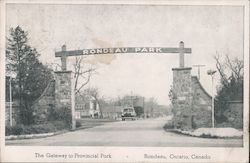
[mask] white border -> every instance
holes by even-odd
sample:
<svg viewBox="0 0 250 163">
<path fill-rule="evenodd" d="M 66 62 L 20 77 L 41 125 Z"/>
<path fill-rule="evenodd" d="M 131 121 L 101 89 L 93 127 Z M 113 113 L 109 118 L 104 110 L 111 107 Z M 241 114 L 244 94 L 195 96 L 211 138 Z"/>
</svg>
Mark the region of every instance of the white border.
<svg viewBox="0 0 250 163">
<path fill-rule="evenodd" d="M 6 0 L 6 3 L 15 3 L 22 4 L 20 3 L 35 4 L 123 4 L 142 5 L 189 5 L 216 5 L 235 6 L 241 6 L 248 3 L 247 2 L 246 0 L 216 0 L 209 0 L 211 1 L 205 0 L 136 0 L 88 0 L 42 0 Z"/>
<path fill-rule="evenodd" d="M 129 147 L 80 147 L 58 146 L 53 146 L 49 147 L 45 146 L 5 146 L 4 133 L 5 105 L 4 107 L 5 92 L 1 91 L 0 98 L 1 102 L 0 106 L 1 110 L 1 160 L 0 161 L 19 162 L 51 162 L 51 159 L 38 159 L 34 157 L 34 152 L 47 153 L 47 152 L 56 153 L 72 153 L 76 152 L 81 153 L 112 153 L 113 159 L 88 159 L 72 160 L 54 159 L 53 162 L 60 162 L 64 161 L 71 162 L 137 162 L 141 161 L 154 162 L 201 162 L 202 160 L 145 160 L 143 157 L 145 153 L 156 154 L 171 154 L 169 153 L 190 154 L 194 153 L 201 154 L 207 154 L 212 156 L 212 160 L 204 160 L 206 162 L 248 162 L 249 148 L 249 3 L 247 0 L 243 1 L 190 1 L 154 1 L 150 0 L 146 1 L 125 1 L 111 0 L 113 1 L 95 0 L 92 1 L 88 0 L 56 0 L 52 1 L 46 0 L 10 0 L 6 1 L 2 0 L 0 8 L 1 14 L 1 44 L 0 48 L 1 52 L 0 61 L 4 63 L 5 59 L 5 3 L 10 4 L 16 3 L 33 4 L 117 4 L 140 5 L 211 5 L 240 6 L 244 6 L 244 23 L 245 21 L 244 30 L 244 102 L 244 147 L 240 148 L 206 147 L 202 148 L 198 147 Z M 1 76 L 5 76 L 5 64 L 1 65 Z M 4 90 L 5 82 L 4 78 L 1 78 L 1 90 Z"/>
</svg>

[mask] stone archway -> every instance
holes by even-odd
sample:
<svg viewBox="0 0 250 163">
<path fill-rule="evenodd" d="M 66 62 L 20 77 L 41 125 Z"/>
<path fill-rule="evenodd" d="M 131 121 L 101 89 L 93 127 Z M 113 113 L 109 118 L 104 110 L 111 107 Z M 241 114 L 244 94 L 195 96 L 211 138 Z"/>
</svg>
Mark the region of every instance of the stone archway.
<svg viewBox="0 0 250 163">
<path fill-rule="evenodd" d="M 62 45 L 62 51 L 54 53 L 56 57 L 60 57 L 61 59 L 62 71 L 55 72 L 56 76 L 55 89 L 55 108 L 65 107 L 69 107 L 72 111 L 72 125 L 74 130 L 75 119 L 74 118 L 75 109 L 74 106 L 74 94 L 72 90 L 71 75 L 71 71 L 67 71 L 67 57 L 71 56 L 88 55 L 114 54 L 131 53 L 179 53 L 179 68 L 173 69 L 174 73 L 174 78 L 186 79 L 184 80 L 180 80 L 174 79 L 177 85 L 174 86 L 174 89 L 183 88 L 187 89 L 187 91 L 191 91 L 188 84 L 186 84 L 191 77 L 190 72 L 191 68 L 184 68 L 184 53 L 191 53 L 191 48 L 184 48 L 184 42 L 181 41 L 178 48 L 156 47 L 134 47 L 112 48 L 108 48 L 88 49 L 68 51 L 66 49 L 66 45 Z M 186 95 L 178 93 L 181 98 L 185 98 L 187 100 L 188 95 L 191 92 L 187 92 L 189 93 Z M 186 104 L 185 107 L 189 107 Z M 175 91 L 178 92 L 180 91 Z"/>
</svg>

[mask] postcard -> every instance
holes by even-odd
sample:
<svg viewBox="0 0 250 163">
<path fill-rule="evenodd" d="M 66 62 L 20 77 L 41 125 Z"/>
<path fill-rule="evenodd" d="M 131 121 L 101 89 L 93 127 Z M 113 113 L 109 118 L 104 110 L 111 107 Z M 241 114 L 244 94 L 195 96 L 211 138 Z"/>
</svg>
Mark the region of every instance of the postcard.
<svg viewBox="0 0 250 163">
<path fill-rule="evenodd" d="M 1 131 L 1 162 L 243 162 L 249 162 L 249 1 L 243 1 L 126 1 L 56 0 L 52 1 L 32 0 L 1 0 L 1 76 Z"/>
</svg>

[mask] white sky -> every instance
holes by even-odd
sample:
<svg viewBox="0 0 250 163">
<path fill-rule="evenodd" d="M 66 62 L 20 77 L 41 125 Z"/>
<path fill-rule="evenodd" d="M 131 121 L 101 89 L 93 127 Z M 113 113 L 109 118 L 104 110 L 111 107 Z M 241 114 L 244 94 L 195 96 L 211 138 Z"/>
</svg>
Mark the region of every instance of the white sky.
<svg viewBox="0 0 250 163">
<path fill-rule="evenodd" d="M 88 48 L 131 47 L 178 47 L 179 41 L 185 41 L 185 47 L 192 48 L 192 54 L 185 54 L 186 67 L 198 64 L 204 64 L 207 66 L 201 69 L 201 82 L 207 91 L 211 93 L 211 79 L 206 73 L 207 69 L 215 68 L 215 63 L 213 57 L 217 52 L 221 54 L 228 54 L 233 57 L 237 56 L 243 59 L 243 7 L 228 6 L 149 6 L 127 5 L 41 5 L 37 4 L 29 5 L 7 4 L 7 29 L 19 25 L 25 30 L 29 32 L 30 41 L 29 43 L 41 53 L 40 59 L 45 63 L 58 63 L 60 59 L 54 57 L 54 53 L 55 49 L 59 50 L 62 45 L 66 43 L 68 50 Z M 121 54 L 113 56 L 92 56 L 87 59 L 97 62 L 98 74 L 93 77 L 89 86 L 98 87 L 103 95 L 107 97 L 115 97 L 131 93 L 141 95 L 148 97 L 155 97 L 160 104 L 169 104 L 168 94 L 172 80 L 172 68 L 179 65 L 178 58 L 178 54 Z M 193 68 L 192 74 L 197 76 L 197 68 Z M 216 76 L 218 81 L 219 75 Z"/>
</svg>

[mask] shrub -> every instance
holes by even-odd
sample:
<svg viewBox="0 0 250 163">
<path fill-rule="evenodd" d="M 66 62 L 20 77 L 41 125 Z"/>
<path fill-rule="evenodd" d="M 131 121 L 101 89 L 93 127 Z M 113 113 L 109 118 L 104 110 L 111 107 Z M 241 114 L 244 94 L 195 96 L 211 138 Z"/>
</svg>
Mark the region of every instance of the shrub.
<svg viewBox="0 0 250 163">
<path fill-rule="evenodd" d="M 23 134 L 33 134 L 46 133 L 53 132 L 57 131 L 55 126 L 53 124 L 49 123 L 47 124 L 33 125 L 29 126 L 25 126 L 23 129 Z"/>
<path fill-rule="evenodd" d="M 69 128 L 71 125 L 72 121 L 71 110 L 67 108 L 61 108 L 58 114 L 59 118 L 58 120 L 61 120 L 65 122 L 68 126 Z"/>
<path fill-rule="evenodd" d="M 200 137 L 205 138 L 220 138 L 218 136 L 214 136 L 209 134 L 202 133 L 204 134 L 200 135 Z"/>
<path fill-rule="evenodd" d="M 71 119 L 72 121 L 71 115 L 71 111 L 70 109 L 66 107 L 61 107 L 63 108 L 51 109 L 49 111 L 48 120 L 51 121 L 62 121 L 66 123 L 64 124 L 67 124 L 68 129 L 71 125 Z"/>
<path fill-rule="evenodd" d="M 22 125 L 12 126 L 6 126 L 6 130 L 5 135 L 25 135 L 34 134 L 47 133 L 54 132 L 65 129 L 68 129 L 68 125 L 65 122 L 61 121 L 54 121 L 52 122 L 51 122 L 43 124 L 39 124 L 26 126 Z"/>
<path fill-rule="evenodd" d="M 82 126 L 81 123 L 82 122 L 76 121 L 76 128 L 78 128 Z"/>
<path fill-rule="evenodd" d="M 63 121 L 52 121 L 51 123 L 55 126 L 57 130 L 69 129 L 69 126 Z"/>
<path fill-rule="evenodd" d="M 168 123 L 166 123 L 163 128 L 166 129 L 174 129 L 174 126 L 172 122 Z"/>
<path fill-rule="evenodd" d="M 23 125 L 17 125 L 15 126 L 6 126 L 5 129 L 5 135 L 21 135 L 23 131 Z"/>
</svg>

